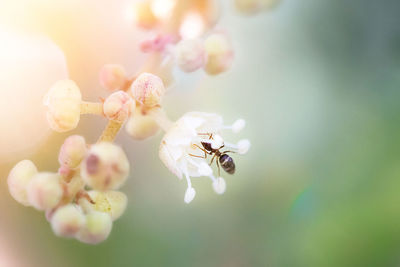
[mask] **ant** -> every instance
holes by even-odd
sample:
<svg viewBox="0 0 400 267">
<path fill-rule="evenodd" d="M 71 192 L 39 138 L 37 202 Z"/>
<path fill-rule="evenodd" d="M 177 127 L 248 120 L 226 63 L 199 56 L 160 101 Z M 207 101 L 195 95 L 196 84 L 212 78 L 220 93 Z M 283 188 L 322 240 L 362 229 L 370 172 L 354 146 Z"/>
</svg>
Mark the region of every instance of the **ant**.
<svg viewBox="0 0 400 267">
<path fill-rule="evenodd" d="M 221 152 L 220 149 L 221 149 L 226 145 L 222 144 L 222 146 L 217 149 L 212 148 L 212 144 L 211 143 L 206 141 L 202 141 L 201 144 L 203 148 L 196 144 L 192 145 L 200 149 L 204 152 L 204 157 L 191 154 L 188 155 L 201 158 L 207 158 L 207 155 L 211 155 L 213 156 L 211 160 L 210 165 L 212 164 L 215 158 L 217 158 L 216 162 L 218 169 L 218 174 L 220 177 L 220 168 L 220 164 L 224 170 L 225 171 L 229 174 L 234 174 L 235 172 L 235 164 L 233 160 L 227 153 L 231 152 L 232 153 L 236 153 L 233 151 L 225 151 Z M 197 135 L 207 135 L 211 141 L 213 138 L 213 134 L 207 133 L 200 133 Z"/>
</svg>

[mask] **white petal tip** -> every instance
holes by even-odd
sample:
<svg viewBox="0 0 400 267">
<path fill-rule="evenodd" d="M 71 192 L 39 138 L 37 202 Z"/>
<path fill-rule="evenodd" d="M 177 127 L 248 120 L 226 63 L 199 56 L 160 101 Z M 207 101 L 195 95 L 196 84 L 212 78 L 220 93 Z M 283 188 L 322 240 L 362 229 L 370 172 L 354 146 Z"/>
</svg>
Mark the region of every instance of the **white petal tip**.
<svg viewBox="0 0 400 267">
<path fill-rule="evenodd" d="M 226 184 L 225 180 L 221 177 L 218 177 L 212 184 L 214 191 L 218 194 L 223 194 L 225 192 L 226 188 Z"/>
<path fill-rule="evenodd" d="M 201 162 L 199 166 L 199 173 L 203 176 L 210 176 L 212 173 L 213 172 L 210 166 L 205 162 Z"/>
<path fill-rule="evenodd" d="M 185 193 L 184 202 L 188 204 L 193 200 L 196 194 L 196 190 L 195 192 L 194 188 L 191 187 L 187 188 L 187 189 Z"/>
<path fill-rule="evenodd" d="M 244 128 L 246 124 L 245 120 L 241 119 L 239 119 L 235 121 L 232 126 L 232 130 L 234 133 L 238 133 L 239 132 Z"/>
<path fill-rule="evenodd" d="M 244 140 L 241 140 L 237 143 L 238 151 L 239 154 L 246 154 L 248 151 L 251 145 L 250 141 L 246 139 L 242 139 Z"/>
</svg>

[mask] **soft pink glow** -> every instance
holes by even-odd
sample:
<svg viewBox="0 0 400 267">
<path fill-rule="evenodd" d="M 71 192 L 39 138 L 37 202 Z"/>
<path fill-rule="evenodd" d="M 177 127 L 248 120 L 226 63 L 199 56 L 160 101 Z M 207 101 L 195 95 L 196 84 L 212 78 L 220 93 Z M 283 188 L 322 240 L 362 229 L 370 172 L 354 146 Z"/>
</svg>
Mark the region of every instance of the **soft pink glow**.
<svg viewBox="0 0 400 267">
<path fill-rule="evenodd" d="M 55 81 L 67 77 L 67 68 L 63 52 L 50 40 L 43 36 L 31 35 L 14 31 L 10 29 L 0 28 L 0 104 L 2 112 L 0 112 L 0 123 L 1 127 L 0 136 L 0 160 L 11 160 L 20 153 L 26 154 L 27 150 L 32 150 L 37 146 L 50 134 L 45 117 L 45 110 L 42 104 L 42 99 L 44 94 Z"/>
</svg>

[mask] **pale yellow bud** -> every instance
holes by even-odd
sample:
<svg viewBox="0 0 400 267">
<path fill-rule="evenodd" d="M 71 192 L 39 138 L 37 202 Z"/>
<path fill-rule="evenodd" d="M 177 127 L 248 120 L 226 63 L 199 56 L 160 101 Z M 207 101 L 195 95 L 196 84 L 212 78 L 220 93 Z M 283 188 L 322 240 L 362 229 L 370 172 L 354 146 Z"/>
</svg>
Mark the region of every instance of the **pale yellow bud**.
<svg viewBox="0 0 400 267">
<path fill-rule="evenodd" d="M 221 33 L 214 33 L 208 37 L 205 41 L 205 47 L 208 58 L 207 63 L 204 68 L 207 73 L 211 75 L 216 75 L 225 71 L 229 69 L 232 64 L 234 55 L 231 44 L 226 35 Z"/>
<path fill-rule="evenodd" d="M 66 237 L 74 237 L 82 228 L 85 224 L 85 217 L 83 213 L 78 206 L 72 204 L 68 204 L 57 209 L 51 218 L 51 224 L 53 231 L 57 236 Z"/>
<path fill-rule="evenodd" d="M 60 201 L 63 195 L 63 189 L 60 182 L 60 175 L 53 173 L 42 172 L 44 173 L 38 173 L 34 175 L 28 185 L 27 190 L 28 199 L 30 204 L 34 207 L 39 210 L 44 210 L 53 209 Z"/>
<path fill-rule="evenodd" d="M 138 107 L 132 115 L 131 117 L 130 117 L 125 126 L 125 128 L 129 135 L 133 138 L 138 140 L 142 140 L 152 136 L 156 134 L 158 132 L 159 128 L 158 124 L 156 122 L 152 117 L 148 115 L 144 115 Z"/>
<path fill-rule="evenodd" d="M 33 176 L 37 173 L 37 169 L 35 165 L 29 160 L 22 160 L 14 166 L 9 175 L 7 180 L 10 193 L 14 199 L 23 205 L 30 206 L 27 195 L 27 187 Z"/>
<path fill-rule="evenodd" d="M 83 208 L 84 212 L 97 211 L 108 213 L 111 217 L 113 221 L 119 218 L 124 212 L 126 208 L 127 204 L 127 198 L 125 194 L 119 191 L 108 191 L 104 192 L 92 190 L 88 192 L 89 196 L 94 202 L 94 204 L 90 203 L 86 198 L 81 198 L 79 201 L 79 205 Z"/>
<path fill-rule="evenodd" d="M 60 80 L 53 85 L 50 89 L 46 95 L 44 99 L 44 103 L 48 108 L 47 115 L 48 123 L 52 129 L 59 132 L 63 132 L 71 130 L 76 128 L 80 118 L 81 92 L 77 85 L 71 80 Z"/>
<path fill-rule="evenodd" d="M 78 233 L 76 237 L 80 241 L 86 243 L 92 244 L 96 244 L 101 242 L 107 239 L 111 231 L 112 227 L 112 222 L 111 218 L 107 213 L 92 211 L 86 215 L 86 223 Z"/>
<path fill-rule="evenodd" d="M 70 136 L 66 139 L 61 147 L 58 159 L 60 164 L 67 167 L 71 169 L 78 167 L 87 152 L 86 142 L 85 141 L 84 137 L 77 135 L 72 135 L 74 136 Z"/>
<path fill-rule="evenodd" d="M 133 104 L 134 106 L 134 101 L 132 101 L 132 99 L 128 94 L 123 91 L 117 91 L 112 94 L 108 97 L 104 103 L 103 107 L 104 113 L 107 118 L 111 120 L 116 120 L 114 121 L 122 122 L 126 120 L 130 114 L 132 107 Z"/>
</svg>

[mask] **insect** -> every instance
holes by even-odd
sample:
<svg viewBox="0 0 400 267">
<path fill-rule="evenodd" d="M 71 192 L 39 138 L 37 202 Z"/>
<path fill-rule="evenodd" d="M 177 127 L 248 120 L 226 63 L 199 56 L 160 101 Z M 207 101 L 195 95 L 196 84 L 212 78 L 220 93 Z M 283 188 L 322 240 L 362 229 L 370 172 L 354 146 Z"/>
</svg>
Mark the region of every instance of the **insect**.
<svg viewBox="0 0 400 267">
<path fill-rule="evenodd" d="M 220 164 L 224 170 L 225 171 L 229 174 L 234 174 L 235 172 L 235 164 L 233 160 L 227 153 L 236 153 L 232 151 L 219 151 L 224 147 L 224 143 L 217 149 L 212 148 L 212 146 L 211 142 L 203 141 L 201 141 L 201 146 L 202 144 L 203 148 L 196 144 L 192 145 L 200 149 L 204 152 L 204 156 L 199 156 L 191 154 L 190 155 L 195 157 L 206 158 L 208 154 L 213 156 L 211 160 L 210 165 L 212 164 L 215 158 L 216 158 L 216 162 L 218 169 L 218 173 L 220 177 Z M 200 133 L 199 135 L 208 135 L 210 140 L 214 139 L 213 138 L 213 134 L 206 133 L 204 134 Z"/>
</svg>

